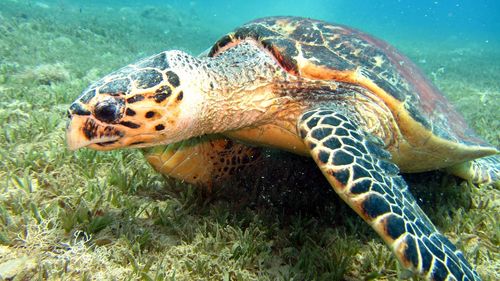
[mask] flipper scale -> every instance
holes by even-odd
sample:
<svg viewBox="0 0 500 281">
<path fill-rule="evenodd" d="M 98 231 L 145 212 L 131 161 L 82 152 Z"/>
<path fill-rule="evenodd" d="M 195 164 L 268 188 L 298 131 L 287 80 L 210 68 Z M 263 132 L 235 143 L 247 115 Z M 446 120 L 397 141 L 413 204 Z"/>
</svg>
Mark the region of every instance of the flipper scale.
<svg viewBox="0 0 500 281">
<path fill-rule="evenodd" d="M 334 189 L 365 221 L 369 223 L 390 247 L 403 267 L 423 276 L 430 280 L 480 280 L 479 276 L 452 243 L 440 233 L 421 209 L 410 192 L 406 183 L 399 173 L 398 167 L 390 161 L 390 155 L 375 138 L 365 133 L 355 122 L 350 120 L 345 114 L 319 108 L 304 113 L 298 123 L 298 131 L 319 167 Z M 332 132 L 329 136 L 325 132 Z"/>
</svg>

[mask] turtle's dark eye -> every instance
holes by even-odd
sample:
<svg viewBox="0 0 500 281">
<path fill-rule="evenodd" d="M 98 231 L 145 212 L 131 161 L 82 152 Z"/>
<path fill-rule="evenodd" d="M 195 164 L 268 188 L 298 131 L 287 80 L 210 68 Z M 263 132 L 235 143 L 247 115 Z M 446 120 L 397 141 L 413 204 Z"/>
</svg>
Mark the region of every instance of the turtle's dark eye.
<svg viewBox="0 0 500 281">
<path fill-rule="evenodd" d="M 115 102 L 109 101 L 104 101 L 102 102 L 97 104 L 94 111 L 94 114 L 97 119 L 104 122 L 109 123 L 113 122 L 119 119 L 121 114 L 120 113 L 120 107 Z"/>
</svg>

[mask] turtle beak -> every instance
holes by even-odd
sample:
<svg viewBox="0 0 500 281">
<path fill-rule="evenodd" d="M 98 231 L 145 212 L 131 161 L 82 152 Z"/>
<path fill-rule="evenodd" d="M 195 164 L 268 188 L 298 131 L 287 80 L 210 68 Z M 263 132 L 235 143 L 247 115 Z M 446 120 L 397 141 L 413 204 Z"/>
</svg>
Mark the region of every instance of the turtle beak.
<svg viewBox="0 0 500 281">
<path fill-rule="evenodd" d="M 79 116 L 72 116 L 68 123 L 66 130 L 66 139 L 69 150 L 76 150 L 80 148 L 84 147 L 90 144 L 90 141 L 84 136 L 83 131 L 83 127 L 87 118 Z"/>
<path fill-rule="evenodd" d="M 77 102 L 74 102 L 70 107 L 67 113 L 69 119 L 66 128 L 66 138 L 67 144 L 70 150 L 76 150 L 83 147 L 87 145 L 85 139 L 83 135 L 83 126 L 86 120 L 90 115 L 90 111 Z"/>
<path fill-rule="evenodd" d="M 107 150 L 111 149 L 110 145 L 118 141 L 122 137 L 122 133 L 116 129 L 108 126 L 103 126 L 97 122 L 92 117 L 88 116 L 71 115 L 66 130 L 66 139 L 69 150 L 76 150 L 85 147 L 101 150 Z"/>
</svg>

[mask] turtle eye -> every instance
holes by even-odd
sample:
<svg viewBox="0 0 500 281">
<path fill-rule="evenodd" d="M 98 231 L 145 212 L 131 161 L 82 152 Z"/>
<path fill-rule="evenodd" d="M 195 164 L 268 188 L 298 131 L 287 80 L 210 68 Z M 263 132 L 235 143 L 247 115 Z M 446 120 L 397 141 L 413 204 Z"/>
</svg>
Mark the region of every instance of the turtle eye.
<svg viewBox="0 0 500 281">
<path fill-rule="evenodd" d="M 119 119 L 121 114 L 120 113 L 120 109 L 118 105 L 114 102 L 108 101 L 104 101 L 99 103 L 98 103 L 95 108 L 94 113 L 95 117 L 99 120 L 108 123 L 110 123 Z"/>
</svg>

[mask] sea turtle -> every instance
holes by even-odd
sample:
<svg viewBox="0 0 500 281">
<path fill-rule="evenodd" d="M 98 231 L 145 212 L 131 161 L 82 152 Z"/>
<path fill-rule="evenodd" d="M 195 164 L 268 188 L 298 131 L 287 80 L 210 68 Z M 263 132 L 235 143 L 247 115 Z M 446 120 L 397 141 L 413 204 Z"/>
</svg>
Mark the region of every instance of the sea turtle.
<svg viewBox="0 0 500 281">
<path fill-rule="evenodd" d="M 196 58 L 181 51 L 165 51 L 125 67 L 106 76 L 86 89 L 70 107 L 67 139 L 70 149 L 87 148 L 106 150 L 126 147 L 143 148 L 148 161 L 161 173 L 193 183 L 208 185 L 234 174 L 236 170 L 252 165 L 258 158 L 259 146 L 273 147 L 312 157 L 333 188 L 346 203 L 368 222 L 390 247 L 403 267 L 431 280 L 480 280 L 479 276 L 452 243 L 440 233 L 419 207 L 399 173 L 425 171 L 444 168 L 459 176 L 477 183 L 498 183 L 500 162 L 497 149 L 476 136 L 460 115 L 409 59 L 385 42 L 348 27 L 300 17 L 270 17 L 256 20 L 237 28 L 217 41 L 211 49 Z"/>
</svg>

